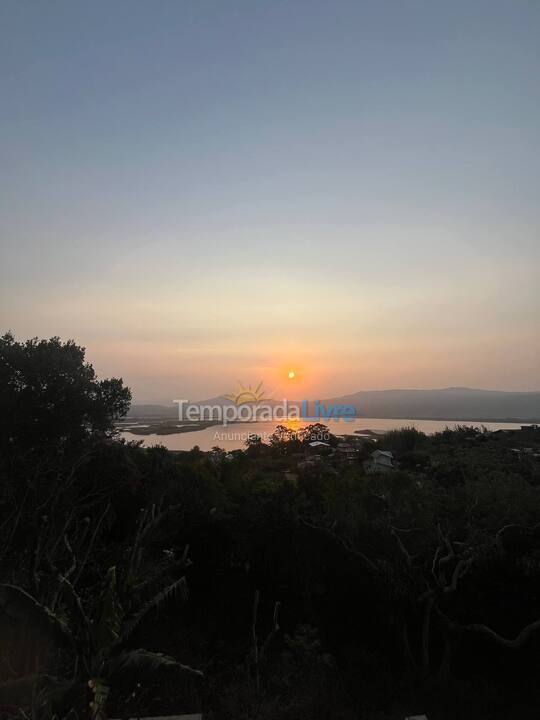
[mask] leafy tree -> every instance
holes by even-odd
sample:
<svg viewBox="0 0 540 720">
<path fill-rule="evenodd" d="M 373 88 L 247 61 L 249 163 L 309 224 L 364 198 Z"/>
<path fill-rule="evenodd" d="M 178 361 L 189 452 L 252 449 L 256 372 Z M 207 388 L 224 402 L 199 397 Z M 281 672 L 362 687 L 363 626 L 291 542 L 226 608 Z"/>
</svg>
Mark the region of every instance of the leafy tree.
<svg viewBox="0 0 540 720">
<path fill-rule="evenodd" d="M 271 448 L 281 454 L 289 454 L 299 447 L 300 443 L 296 435 L 295 431 L 283 425 L 278 425 L 270 437 L 269 441 Z"/>
<path fill-rule="evenodd" d="M 263 450 L 263 447 L 267 448 L 262 441 L 261 435 L 254 434 L 250 434 L 245 442 L 246 450 L 246 454 L 250 457 L 254 458 L 260 456 Z"/>
<path fill-rule="evenodd" d="M 335 435 L 332 434 L 327 426 L 321 423 L 314 423 L 302 428 L 299 434 L 302 442 L 305 446 L 311 442 L 316 441 L 325 442 L 332 446 L 336 446 L 338 444 L 338 440 Z"/>
<path fill-rule="evenodd" d="M 96 433 L 106 436 L 114 434 L 114 422 L 128 412 L 132 394 L 119 378 L 97 380 L 93 367 L 85 359 L 85 350 L 70 340 L 63 342 L 57 337 L 46 340 L 32 339 L 19 343 L 10 332 L 0 337 L 0 439 L 1 447 L 5 452 L 14 448 L 59 448 L 84 439 Z"/>
<path fill-rule="evenodd" d="M 427 441 L 427 436 L 422 432 L 418 430 L 413 426 L 409 426 L 398 429 L 392 430 L 385 433 L 380 441 L 380 445 L 390 450 L 397 455 L 414 452 L 426 445 Z"/>
</svg>

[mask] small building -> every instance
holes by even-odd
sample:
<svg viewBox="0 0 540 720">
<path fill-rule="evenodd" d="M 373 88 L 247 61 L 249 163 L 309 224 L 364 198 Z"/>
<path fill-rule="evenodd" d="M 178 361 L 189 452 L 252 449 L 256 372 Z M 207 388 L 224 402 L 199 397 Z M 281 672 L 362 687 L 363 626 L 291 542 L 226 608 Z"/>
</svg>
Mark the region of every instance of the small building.
<svg viewBox="0 0 540 720">
<path fill-rule="evenodd" d="M 368 473 L 388 472 L 395 469 L 393 454 L 389 451 L 376 450 L 370 454 L 370 458 L 363 463 L 364 470 Z"/>
<path fill-rule="evenodd" d="M 310 456 L 317 455 L 327 455 L 331 453 L 332 449 L 329 443 L 317 440 L 309 442 L 306 451 L 306 455 Z"/>
<path fill-rule="evenodd" d="M 358 451 L 353 445 L 348 442 L 339 442 L 336 449 L 336 454 L 338 458 L 344 461 L 349 462 L 354 462 L 358 455 Z"/>
</svg>

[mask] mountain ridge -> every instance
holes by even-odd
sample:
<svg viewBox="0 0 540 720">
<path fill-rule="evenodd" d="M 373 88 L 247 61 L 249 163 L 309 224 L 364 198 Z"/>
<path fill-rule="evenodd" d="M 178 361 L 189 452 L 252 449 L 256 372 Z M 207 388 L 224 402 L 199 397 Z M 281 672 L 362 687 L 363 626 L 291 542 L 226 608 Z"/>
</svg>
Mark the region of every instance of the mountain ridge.
<svg viewBox="0 0 540 720">
<path fill-rule="evenodd" d="M 404 389 L 366 390 L 319 400 L 326 405 L 334 404 L 353 405 L 359 417 L 419 419 L 435 419 L 489 421 L 533 421 L 540 420 L 540 391 L 517 391 L 489 390 L 461 387 L 451 387 L 438 389 Z M 178 417 L 178 406 L 174 404 L 168 405 L 134 403 L 127 416 L 166 417 Z M 232 401 L 224 397 L 215 397 L 209 399 L 190 402 L 192 406 L 213 405 L 232 405 Z M 289 406 L 299 405 L 301 400 L 289 400 Z M 268 400 L 268 404 L 277 404 L 282 400 Z M 310 407 L 314 400 L 308 400 Z"/>
</svg>

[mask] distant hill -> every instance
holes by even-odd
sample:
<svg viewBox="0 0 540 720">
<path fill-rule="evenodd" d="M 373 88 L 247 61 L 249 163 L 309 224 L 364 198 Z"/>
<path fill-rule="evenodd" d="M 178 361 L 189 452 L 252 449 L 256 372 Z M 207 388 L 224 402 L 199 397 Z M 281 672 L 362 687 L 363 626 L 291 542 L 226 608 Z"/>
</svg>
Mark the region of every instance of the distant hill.
<svg viewBox="0 0 540 720">
<path fill-rule="evenodd" d="M 321 400 L 326 404 L 343 404 L 352 405 L 357 409 L 358 417 L 420 419 L 477 420 L 503 420 L 540 421 L 540 392 L 521 392 L 485 390 L 460 387 L 426 390 L 398 389 L 371 391 L 362 391 L 344 396 Z M 133 404 L 128 414 L 129 417 L 170 418 L 178 418 L 178 405 Z M 194 402 L 193 405 L 230 405 L 231 401 L 220 397 Z"/>
<path fill-rule="evenodd" d="M 162 418 L 171 418 L 178 419 L 179 412 L 179 408 L 178 404 L 165 405 L 159 404 L 132 404 L 127 416 L 129 417 Z M 215 397 L 210 399 L 198 401 L 192 401 L 189 405 L 197 406 L 201 405 L 222 406 L 235 404 L 233 402 L 223 397 Z"/>
<path fill-rule="evenodd" d="M 167 418 L 178 418 L 178 408 L 175 404 L 170 406 L 155 404 L 132 404 L 127 416 L 130 417 Z"/>
<path fill-rule="evenodd" d="M 425 390 L 403 389 L 372 391 L 362 391 L 349 395 L 327 400 L 331 402 L 354 405 L 360 417 L 391 418 L 472 420 L 540 420 L 540 392 L 509 392 L 453 387 L 442 389 Z"/>
</svg>

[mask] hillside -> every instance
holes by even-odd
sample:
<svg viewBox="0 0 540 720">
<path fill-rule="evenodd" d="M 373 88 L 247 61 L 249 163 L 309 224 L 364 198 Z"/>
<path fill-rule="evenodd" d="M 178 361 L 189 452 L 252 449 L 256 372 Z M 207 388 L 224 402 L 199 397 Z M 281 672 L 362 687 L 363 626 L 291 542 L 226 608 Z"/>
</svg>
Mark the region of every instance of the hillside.
<svg viewBox="0 0 540 720">
<path fill-rule="evenodd" d="M 481 420 L 540 420 L 540 392 L 512 392 L 462 388 L 446 388 L 429 390 L 400 389 L 375 391 L 361 391 L 357 393 L 329 400 L 330 402 L 355 405 L 359 416 L 366 417 L 393 418 L 405 418 Z"/>
<path fill-rule="evenodd" d="M 342 404 L 353 405 L 360 417 L 387 418 L 476 420 L 514 420 L 533 421 L 540 420 L 540 392 L 520 392 L 457 388 L 419 390 L 415 389 L 397 389 L 370 391 L 361 391 L 348 395 L 322 400 L 326 404 Z M 128 415 L 134 417 L 157 417 L 176 418 L 178 413 L 177 405 L 133 404 Z M 199 401 L 193 404 L 230 405 L 230 401 L 224 398 L 214 398 L 206 401 Z"/>
</svg>

